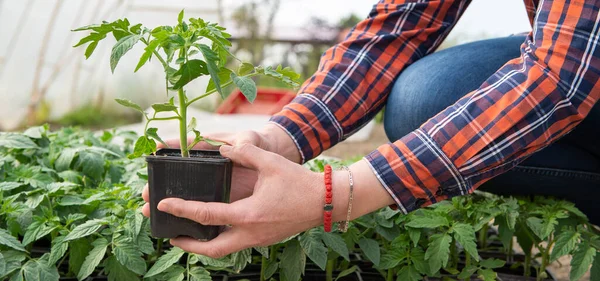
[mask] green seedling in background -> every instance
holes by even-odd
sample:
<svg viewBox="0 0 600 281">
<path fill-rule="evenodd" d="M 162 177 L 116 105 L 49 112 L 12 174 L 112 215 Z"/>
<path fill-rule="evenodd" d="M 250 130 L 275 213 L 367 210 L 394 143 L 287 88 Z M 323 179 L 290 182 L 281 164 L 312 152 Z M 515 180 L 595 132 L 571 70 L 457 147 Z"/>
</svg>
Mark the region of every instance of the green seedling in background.
<svg viewBox="0 0 600 281">
<path fill-rule="evenodd" d="M 225 98 L 224 88 L 234 84 L 251 103 L 257 97 L 257 87 L 252 77 L 262 75 L 276 79 L 294 88 L 300 86 L 297 82 L 299 75 L 288 67 L 284 68 L 280 65 L 275 68 L 258 66 L 239 60 L 228 50 L 231 46 L 230 34 L 226 33 L 224 28 L 215 23 L 209 23 L 200 18 L 190 18 L 188 22 L 184 21 L 184 11 L 179 14 L 177 26 L 160 26 L 153 29 L 146 28 L 141 24 L 131 25 L 127 19 L 82 27 L 73 31 L 92 31 L 89 35 L 81 39 L 74 47 L 88 45 L 85 53 L 86 59 L 90 57 L 100 42 L 111 34 L 117 41 L 113 47 L 110 59 L 110 66 L 113 73 L 122 57 L 141 41 L 146 47 L 135 69 L 136 72 L 154 58 L 160 62 L 164 71 L 167 96 L 172 95 L 168 102 L 153 104 L 154 113 L 151 117 L 138 105 L 129 100 L 117 99 L 117 103 L 141 112 L 146 120 L 144 134 L 136 141 L 134 153 L 129 156 L 133 158 L 151 154 L 156 151 L 156 141 L 164 143 L 157 132 L 157 128 L 148 127 L 152 121 L 169 120 L 179 120 L 179 125 L 182 157 L 189 157 L 189 150 L 202 141 L 218 146 L 222 143 L 203 137 L 196 127 L 195 117 L 187 123 L 187 110 L 190 105 L 216 92 Z M 204 93 L 192 98 L 186 91 L 186 87 L 190 82 L 204 76 L 210 76 L 210 81 Z M 228 68 L 228 58 L 233 58 L 237 66 L 237 71 Z M 168 112 L 173 114 L 167 117 L 156 117 L 157 112 Z M 194 141 L 188 145 L 187 140 L 189 132 L 194 134 Z"/>
</svg>

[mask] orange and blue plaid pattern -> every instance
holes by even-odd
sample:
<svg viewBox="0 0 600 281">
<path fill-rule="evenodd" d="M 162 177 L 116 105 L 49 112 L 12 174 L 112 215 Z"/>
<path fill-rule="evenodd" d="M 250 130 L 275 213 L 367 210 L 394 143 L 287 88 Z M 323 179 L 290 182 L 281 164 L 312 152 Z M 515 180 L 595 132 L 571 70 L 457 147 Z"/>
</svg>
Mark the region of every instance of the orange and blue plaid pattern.
<svg viewBox="0 0 600 281">
<path fill-rule="evenodd" d="M 429 120 L 416 130 L 397 141 L 383 145 L 365 157 L 380 181 L 394 199 L 401 211 L 407 212 L 454 196 L 468 194 L 489 179 L 509 170 L 533 153 L 547 146 L 569 132 L 584 119 L 600 96 L 600 12 L 600 1 L 592 0 L 546 1 L 524 0 L 533 27 L 521 47 L 521 55 L 505 64 L 481 86 Z M 293 138 L 305 162 L 351 135 L 372 119 L 384 105 L 395 79 L 407 66 L 435 50 L 446 36 L 469 4 L 470 0 L 449 0 L 443 1 L 409 0 L 403 1 L 381 1 L 375 5 L 368 18 L 357 25 L 343 42 L 326 51 L 322 57 L 318 71 L 305 83 L 296 99 L 279 113 L 272 117 L 271 121 L 281 126 Z"/>
</svg>

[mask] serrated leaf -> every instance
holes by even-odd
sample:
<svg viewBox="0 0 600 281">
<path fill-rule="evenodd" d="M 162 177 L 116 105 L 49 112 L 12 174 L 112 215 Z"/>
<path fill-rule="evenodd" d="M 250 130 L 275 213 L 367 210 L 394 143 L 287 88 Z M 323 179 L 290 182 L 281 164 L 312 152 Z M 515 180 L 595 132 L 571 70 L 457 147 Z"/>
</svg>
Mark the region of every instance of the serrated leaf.
<svg viewBox="0 0 600 281">
<path fill-rule="evenodd" d="M 45 262 L 38 260 L 30 260 L 23 266 L 22 270 L 25 281 L 58 281 L 60 277 L 57 268 L 52 266 L 48 266 Z"/>
<path fill-rule="evenodd" d="M 122 57 L 130 50 L 131 50 L 134 45 L 139 42 L 142 37 L 136 34 L 137 35 L 129 35 L 122 38 L 115 44 L 112 50 L 110 61 L 111 70 L 113 73 L 119 62 Z"/>
<path fill-rule="evenodd" d="M 308 232 L 300 236 L 299 240 L 302 248 L 307 256 L 317 265 L 323 270 L 325 270 L 327 262 L 327 249 L 324 245 L 322 241 L 318 238 L 314 232 Z"/>
<path fill-rule="evenodd" d="M 22 244 L 13 236 L 7 231 L 3 229 L 0 229 L 0 244 L 16 250 L 25 252 L 25 250 Z"/>
<path fill-rule="evenodd" d="M 589 268 L 593 261 L 597 251 L 585 243 L 580 243 L 573 255 L 571 262 L 570 280 L 576 281 L 580 279 L 586 272 Z"/>
<path fill-rule="evenodd" d="M 443 216 L 436 213 L 431 212 L 427 212 L 422 216 L 412 216 L 411 220 L 405 225 L 413 228 L 435 228 L 449 225 L 449 222 L 447 218 Z"/>
<path fill-rule="evenodd" d="M 242 93 L 251 104 L 256 99 L 257 93 L 257 88 L 255 83 L 251 78 L 242 76 L 238 76 L 233 73 L 232 72 L 231 77 L 235 85 L 239 88 Z"/>
<path fill-rule="evenodd" d="M 175 247 L 168 251 L 158 259 L 156 263 L 152 266 L 144 276 L 146 278 L 154 276 L 160 274 L 172 265 L 179 261 L 185 252 L 181 249 Z"/>
<path fill-rule="evenodd" d="M 52 241 L 52 245 L 50 254 L 48 262 L 48 264 L 53 265 L 61 259 L 65 254 L 67 252 L 69 243 L 68 242 L 64 242 L 65 236 L 59 236 Z"/>
<path fill-rule="evenodd" d="M 478 267 L 473 265 L 471 265 L 467 267 L 464 267 L 458 276 L 457 276 L 459 280 L 463 280 L 471 277 L 478 269 Z"/>
<path fill-rule="evenodd" d="M 421 231 L 413 228 L 407 227 L 409 228 L 406 228 L 410 238 L 413 243 L 413 244 L 415 247 L 417 246 L 421 236 Z"/>
<path fill-rule="evenodd" d="M 25 233 L 22 242 L 23 245 L 26 246 L 35 241 L 37 240 L 38 234 L 42 229 L 44 225 L 44 221 L 37 220 L 30 224 Z"/>
<path fill-rule="evenodd" d="M 218 54 L 217 54 L 208 46 L 204 44 L 198 44 L 198 48 L 205 58 L 207 69 L 211 77 L 214 82 L 215 89 L 219 92 L 222 98 L 225 98 L 221 86 L 221 82 L 219 76 L 219 72 L 220 70 L 217 64 L 219 60 Z"/>
<path fill-rule="evenodd" d="M 330 248 L 341 256 L 348 261 L 350 260 L 349 257 L 349 253 L 348 248 L 343 238 L 338 235 L 332 234 L 333 233 L 322 232 L 322 237 L 321 237 L 326 246 Z"/>
<path fill-rule="evenodd" d="M 211 281 L 212 279 L 209 272 L 205 269 L 201 267 L 191 267 L 189 273 L 191 277 L 192 277 L 190 281 Z"/>
<path fill-rule="evenodd" d="M 285 276 L 285 280 L 290 281 L 295 281 L 300 280 L 301 275 L 304 271 L 305 261 L 306 256 L 304 254 L 301 248 L 300 243 L 296 240 L 291 240 L 286 246 L 283 252 L 280 257 L 280 263 L 281 273 Z"/>
<path fill-rule="evenodd" d="M 140 280 L 138 276 L 134 273 L 129 270 L 124 266 L 118 262 L 115 256 L 111 256 L 105 261 L 105 265 L 104 269 L 107 275 L 109 281 L 122 281 L 126 280 L 129 281 L 133 281 Z"/>
<path fill-rule="evenodd" d="M 550 261 L 556 260 L 562 256 L 567 255 L 572 252 L 575 248 L 579 239 L 580 234 L 572 230 L 567 230 L 557 235 L 554 246 L 550 257 Z"/>
<path fill-rule="evenodd" d="M 407 265 L 403 267 L 402 267 L 398 273 L 397 281 L 418 281 L 423 279 L 422 277 L 413 265 Z"/>
<path fill-rule="evenodd" d="M 134 148 L 134 152 L 130 155 L 127 157 L 131 159 L 139 157 L 143 155 L 148 155 L 153 153 L 156 149 L 156 142 L 152 139 L 149 138 L 145 136 L 140 136 L 142 137 L 139 137 L 135 144 Z"/>
<path fill-rule="evenodd" d="M 258 247 L 254 247 L 254 251 L 255 250 L 261 254 L 261 256 L 262 256 L 268 259 L 269 257 L 269 247 L 264 247 L 260 246 Z"/>
<path fill-rule="evenodd" d="M 436 272 L 440 270 L 441 268 L 446 266 L 449 258 L 450 247 L 450 243 L 453 239 L 447 234 L 435 234 L 430 237 L 430 241 L 427 250 L 425 254 L 425 260 L 427 260 L 429 264 L 431 271 Z"/>
<path fill-rule="evenodd" d="M 349 275 L 359 270 L 359 267 L 355 265 L 347 269 L 340 272 L 334 281 L 338 281 L 339 279 Z"/>
<path fill-rule="evenodd" d="M 240 76 L 243 76 L 252 73 L 254 70 L 254 65 L 251 65 L 253 64 L 246 62 L 244 62 L 239 65 L 239 66 L 237 74 Z"/>
<path fill-rule="evenodd" d="M 177 90 L 182 88 L 189 83 L 200 76 L 208 74 L 209 69 L 207 67 L 207 63 L 203 61 L 199 60 L 191 60 L 181 66 L 180 70 L 179 70 L 172 75 L 180 77 L 177 82 L 173 85 L 173 89 Z"/>
<path fill-rule="evenodd" d="M 76 155 L 78 150 L 76 149 L 70 148 L 66 148 L 61 151 L 60 155 L 54 163 L 55 169 L 60 172 L 60 171 L 64 171 L 69 169 L 73 160 L 74 159 Z"/>
<path fill-rule="evenodd" d="M 78 280 L 83 280 L 93 273 L 96 268 L 104 258 L 107 249 L 108 243 L 107 239 L 101 238 L 97 238 L 92 244 L 94 247 L 86 257 L 77 275 Z"/>
<path fill-rule="evenodd" d="M 104 157 L 97 153 L 82 151 L 79 155 L 76 166 L 77 169 L 80 170 L 86 175 L 96 180 L 100 180 L 103 176 L 105 171 L 104 164 Z"/>
<path fill-rule="evenodd" d="M 105 220 L 97 219 L 92 219 L 94 220 L 89 220 L 82 224 L 74 228 L 66 237 L 64 241 L 69 241 L 85 237 L 90 235 L 96 232 L 102 227 L 109 223 Z"/>
<path fill-rule="evenodd" d="M 505 261 L 497 259 L 489 258 L 490 259 L 481 260 L 480 265 L 485 268 L 490 269 L 494 269 L 503 267 L 506 263 Z"/>
<path fill-rule="evenodd" d="M 144 52 L 140 58 L 140 59 L 134 71 L 135 72 L 136 72 L 148 62 L 151 58 L 153 54 L 153 53 L 160 44 L 160 40 L 153 40 L 145 47 Z"/>
<path fill-rule="evenodd" d="M 0 147 L 4 148 L 21 149 L 33 149 L 38 148 L 38 145 L 34 143 L 31 139 L 25 136 L 20 134 L 8 133 L 2 133 L 0 136 Z"/>
<path fill-rule="evenodd" d="M 495 281 L 497 276 L 495 272 L 493 270 L 489 269 L 480 269 L 479 271 L 478 269 L 478 274 L 481 279 L 483 279 L 483 281 Z"/>
<path fill-rule="evenodd" d="M 146 135 L 152 138 L 161 143 L 167 147 L 170 147 L 165 143 L 160 136 L 158 136 L 157 131 L 159 129 L 155 128 L 148 128 L 146 132 Z"/>
<path fill-rule="evenodd" d="M 218 75 L 219 79 L 219 84 L 220 82 L 222 86 L 223 85 L 231 81 L 231 74 L 234 72 L 224 67 L 223 67 L 219 69 Z M 206 90 L 207 94 L 208 93 L 216 90 L 216 86 L 214 81 L 211 79 L 208 84 Z"/>
<path fill-rule="evenodd" d="M 180 281 L 184 280 L 185 276 L 184 274 L 186 271 L 186 269 L 179 265 L 173 265 L 166 270 L 157 278 L 158 280 L 173 281 Z"/>
<path fill-rule="evenodd" d="M 129 100 L 125 99 L 115 99 L 116 102 L 123 106 L 131 108 L 140 112 L 143 114 L 145 114 L 144 110 L 140 106 L 133 102 Z"/>
<path fill-rule="evenodd" d="M 0 182 L 0 191 L 10 191 L 14 189 L 18 188 L 24 185 L 24 183 L 12 182 Z"/>
<path fill-rule="evenodd" d="M 69 267 L 70 272 L 79 272 L 82 265 L 86 257 L 89 253 L 92 248 L 88 240 L 86 239 L 77 239 L 69 242 L 69 249 L 68 253 L 69 259 L 68 258 Z"/>
<path fill-rule="evenodd" d="M 252 249 L 246 249 L 232 254 L 231 257 L 231 261 L 233 265 L 233 269 L 235 272 L 239 272 L 243 270 L 252 260 Z"/>
<path fill-rule="evenodd" d="M 2 276 L 6 274 L 7 273 L 6 268 L 7 270 L 7 263 L 2 253 L 0 253 L 0 276 Z"/>
<path fill-rule="evenodd" d="M 268 279 L 272 277 L 275 272 L 279 269 L 279 263 L 277 262 L 272 262 L 268 264 L 265 270 L 265 279 Z"/>
<path fill-rule="evenodd" d="M 465 251 L 469 254 L 477 261 L 480 259 L 478 254 L 475 235 L 475 231 L 472 226 L 464 223 L 455 223 L 452 228 L 454 231 L 454 237 L 463 247 Z"/>
<path fill-rule="evenodd" d="M 378 242 L 372 239 L 366 238 L 361 238 L 358 242 L 359 247 L 369 260 L 376 266 L 378 266 L 380 261 L 380 248 Z"/>
<path fill-rule="evenodd" d="M 139 275 L 143 275 L 146 271 L 146 264 L 144 260 L 141 255 L 142 254 L 135 246 L 131 245 L 131 241 L 127 244 L 119 245 L 113 249 L 115 256 L 119 262 L 133 272 Z"/>
</svg>

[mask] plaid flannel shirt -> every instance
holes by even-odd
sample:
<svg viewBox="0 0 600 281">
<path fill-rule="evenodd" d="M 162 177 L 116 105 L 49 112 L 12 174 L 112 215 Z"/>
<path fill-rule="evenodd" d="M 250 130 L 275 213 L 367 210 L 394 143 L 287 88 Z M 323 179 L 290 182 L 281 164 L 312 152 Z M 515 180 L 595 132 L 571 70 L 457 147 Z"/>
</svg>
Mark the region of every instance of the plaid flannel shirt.
<svg viewBox="0 0 600 281">
<path fill-rule="evenodd" d="M 386 143 L 365 157 L 375 174 L 404 213 L 451 197 L 470 193 L 487 180 L 509 170 L 533 153 L 547 146 L 569 132 L 584 119 L 600 96 L 600 48 L 598 44 L 600 33 L 600 1 L 588 0 L 553 1 L 524 0 L 533 28 L 520 48 L 521 55 L 507 62 L 480 86 L 426 122 L 418 129 L 392 143 Z M 305 162 L 351 135 L 372 119 L 385 104 L 395 79 L 408 65 L 433 52 L 440 44 L 468 6 L 469 0 L 407 0 L 403 1 L 381 1 L 375 5 L 368 18 L 359 23 L 344 40 L 324 53 L 317 72 L 305 82 L 295 100 L 270 120 L 292 136 Z"/>
</svg>

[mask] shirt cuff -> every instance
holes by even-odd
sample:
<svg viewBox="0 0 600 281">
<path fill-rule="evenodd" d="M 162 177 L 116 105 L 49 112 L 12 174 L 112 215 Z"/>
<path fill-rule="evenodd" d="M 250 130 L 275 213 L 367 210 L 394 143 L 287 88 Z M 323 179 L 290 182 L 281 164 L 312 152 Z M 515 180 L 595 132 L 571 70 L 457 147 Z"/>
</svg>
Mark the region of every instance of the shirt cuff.
<svg viewBox="0 0 600 281">
<path fill-rule="evenodd" d="M 333 114 L 322 101 L 310 94 L 300 94 L 288 105 L 280 112 L 271 117 L 270 122 L 277 124 L 288 133 L 297 146 L 302 158 L 302 164 L 320 154 L 320 153 L 341 141 L 343 134 L 342 128 Z"/>
<path fill-rule="evenodd" d="M 444 153 L 434 140 L 419 128 L 396 142 L 383 145 L 365 157 L 380 182 L 391 195 L 400 210 L 404 213 L 408 213 L 417 209 L 455 196 L 469 194 L 472 190 L 471 186 L 462 176 L 454 164 Z"/>
</svg>

